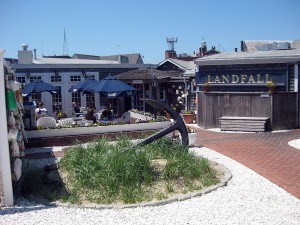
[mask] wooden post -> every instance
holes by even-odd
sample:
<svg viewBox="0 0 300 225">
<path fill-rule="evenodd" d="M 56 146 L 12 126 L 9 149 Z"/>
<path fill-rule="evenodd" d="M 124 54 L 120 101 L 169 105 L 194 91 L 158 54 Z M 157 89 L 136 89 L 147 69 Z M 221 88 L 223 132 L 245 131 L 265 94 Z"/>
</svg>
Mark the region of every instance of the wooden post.
<svg viewBox="0 0 300 225">
<path fill-rule="evenodd" d="M 5 78 L 4 71 L 4 60 L 3 58 L 4 50 L 0 50 L 0 102 L 2 105 L 0 108 L 0 144 L 1 148 L 0 155 L 0 161 L 2 180 L 0 180 L 0 184 L 2 183 L 4 198 L 4 205 L 7 206 L 12 206 L 13 204 L 13 194 L 12 183 L 11 170 L 9 150 L 8 142 L 7 123 L 6 107 L 5 102 L 6 102 L 5 97 L 5 85 L 4 76 Z"/>
</svg>

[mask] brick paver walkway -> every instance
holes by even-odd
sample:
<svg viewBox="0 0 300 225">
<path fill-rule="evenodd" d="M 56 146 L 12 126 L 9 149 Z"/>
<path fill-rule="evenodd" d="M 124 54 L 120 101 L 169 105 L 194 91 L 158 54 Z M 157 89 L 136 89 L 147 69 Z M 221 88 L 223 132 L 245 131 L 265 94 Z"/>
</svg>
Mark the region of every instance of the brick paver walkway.
<svg viewBox="0 0 300 225">
<path fill-rule="evenodd" d="M 298 198 L 300 198 L 300 150 L 294 148 L 289 146 L 288 142 L 295 139 L 300 139 L 300 129 L 293 130 L 285 132 L 247 133 L 233 133 L 215 132 L 193 127 L 197 132 L 196 144 L 202 146 L 212 149 L 237 161 L 268 179 Z"/>
</svg>

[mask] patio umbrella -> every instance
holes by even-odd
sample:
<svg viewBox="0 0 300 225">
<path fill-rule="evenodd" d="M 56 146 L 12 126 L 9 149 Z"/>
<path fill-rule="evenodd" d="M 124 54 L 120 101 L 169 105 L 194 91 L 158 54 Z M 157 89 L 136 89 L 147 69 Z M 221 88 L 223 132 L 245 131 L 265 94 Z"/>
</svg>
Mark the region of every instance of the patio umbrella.
<svg viewBox="0 0 300 225">
<path fill-rule="evenodd" d="M 136 89 L 122 81 L 118 80 L 112 76 L 109 75 L 109 76 L 105 78 L 97 83 L 84 89 L 84 92 L 100 93 L 109 98 L 113 98 L 118 97 L 123 95 L 132 96 L 135 92 Z"/>
<path fill-rule="evenodd" d="M 24 86 L 24 88 L 22 90 L 22 95 L 25 96 L 30 95 L 32 93 L 51 92 L 49 93 L 53 94 L 57 93 L 57 87 L 56 87 L 41 80 L 36 80 Z"/>
<path fill-rule="evenodd" d="M 94 79 L 87 79 L 82 81 L 81 81 L 76 84 L 69 89 L 69 92 L 83 92 L 85 88 L 91 87 L 90 86 L 95 84 L 99 82 L 100 81 L 98 81 Z"/>
</svg>

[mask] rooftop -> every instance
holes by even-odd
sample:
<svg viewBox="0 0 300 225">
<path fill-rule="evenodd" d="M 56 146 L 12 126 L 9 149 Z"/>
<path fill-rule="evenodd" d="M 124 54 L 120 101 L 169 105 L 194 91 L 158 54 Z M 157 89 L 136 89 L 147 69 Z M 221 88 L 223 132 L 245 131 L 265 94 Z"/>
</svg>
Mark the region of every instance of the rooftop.
<svg viewBox="0 0 300 225">
<path fill-rule="evenodd" d="M 82 59 L 78 59 L 70 58 L 72 59 L 62 58 L 43 58 L 39 59 L 34 59 L 33 62 L 35 64 L 119 64 L 119 62 L 118 61 L 108 60 L 96 60 Z"/>
<path fill-rule="evenodd" d="M 154 69 L 137 69 L 133 70 L 119 74 L 115 77 L 118 79 L 125 80 L 139 80 L 141 79 L 146 80 L 150 80 L 154 78 L 160 79 L 164 79 L 174 77 L 179 77 L 183 74 L 181 72 L 175 71 L 162 71 Z"/>
<path fill-rule="evenodd" d="M 282 50 L 264 51 L 242 52 L 228 52 L 212 55 L 194 60 L 197 65 L 215 65 L 238 64 L 247 64 L 278 63 L 282 63 L 295 62 L 300 61 L 300 49 L 293 49 L 289 50 Z"/>
</svg>

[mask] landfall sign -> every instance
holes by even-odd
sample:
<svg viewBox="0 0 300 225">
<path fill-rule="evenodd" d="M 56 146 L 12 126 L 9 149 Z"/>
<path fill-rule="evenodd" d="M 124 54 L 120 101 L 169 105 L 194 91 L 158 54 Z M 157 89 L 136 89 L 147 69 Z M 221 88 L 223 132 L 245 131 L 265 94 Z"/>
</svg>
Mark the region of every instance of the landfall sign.
<svg viewBox="0 0 300 225">
<path fill-rule="evenodd" d="M 201 74 L 198 73 L 198 81 L 197 83 L 201 85 L 202 84 L 206 82 L 217 85 L 219 84 L 222 85 L 226 84 L 239 85 L 265 85 L 267 82 L 272 81 L 276 83 L 278 85 L 284 85 L 284 78 L 283 74 L 271 74 L 267 73 L 247 74 L 231 74 L 227 75 L 209 74 L 205 75 Z"/>
</svg>

